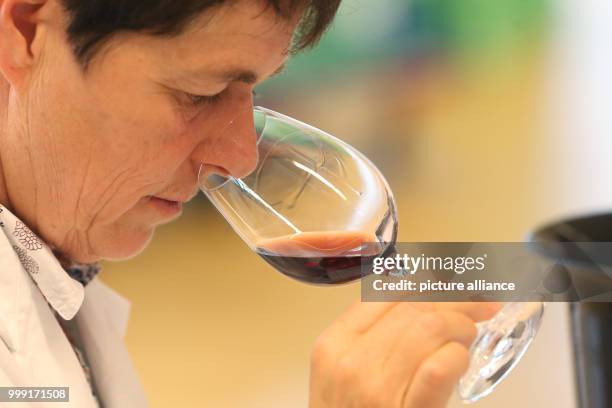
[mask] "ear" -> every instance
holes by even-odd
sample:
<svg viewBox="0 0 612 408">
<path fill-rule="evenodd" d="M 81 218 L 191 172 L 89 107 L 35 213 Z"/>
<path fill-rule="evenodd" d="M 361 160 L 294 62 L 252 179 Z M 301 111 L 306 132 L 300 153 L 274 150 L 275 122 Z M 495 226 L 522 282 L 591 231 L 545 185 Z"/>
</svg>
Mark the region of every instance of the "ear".
<svg viewBox="0 0 612 408">
<path fill-rule="evenodd" d="M 48 0 L 0 0 L 0 71 L 8 82 L 14 87 L 19 87 L 27 77 L 38 56 L 33 50 L 32 44 L 39 33 L 40 19 L 38 12 Z"/>
</svg>

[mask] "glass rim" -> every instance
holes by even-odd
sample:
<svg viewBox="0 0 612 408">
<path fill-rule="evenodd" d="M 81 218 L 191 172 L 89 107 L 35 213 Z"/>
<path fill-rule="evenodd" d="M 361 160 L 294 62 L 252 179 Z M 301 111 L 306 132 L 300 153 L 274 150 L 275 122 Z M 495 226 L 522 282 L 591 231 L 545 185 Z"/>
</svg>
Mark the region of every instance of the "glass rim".
<svg viewBox="0 0 612 408">
<path fill-rule="evenodd" d="M 266 122 L 268 117 L 275 117 L 292 123 L 296 123 L 307 128 L 309 128 L 321 131 L 301 121 L 268 108 L 261 106 L 254 106 L 251 110 L 252 114 L 259 113 L 264 115 L 264 124 L 262 128 L 261 133 L 257 135 L 256 145 L 258 146 L 263 138 L 265 132 Z M 205 183 L 202 180 L 202 170 L 205 164 L 200 162 L 197 179 L 198 179 L 198 186 L 204 193 L 213 192 L 226 186 L 228 182 L 236 183 L 236 177 L 229 175 L 218 175 L 223 178 L 224 176 L 225 180 L 212 188 L 206 187 Z M 233 123 L 233 119 L 230 123 Z"/>
<path fill-rule="evenodd" d="M 251 110 L 252 113 L 258 113 L 264 115 L 264 123 L 261 129 L 261 134 L 257 134 L 257 140 L 256 144 L 258 147 L 264 136 L 268 118 L 275 118 L 287 122 L 293 126 L 299 127 L 318 133 L 343 146 L 349 146 L 346 142 L 322 130 L 300 120 L 265 107 L 261 106 L 254 106 Z M 231 175 L 218 175 L 226 179 L 213 187 L 207 187 L 202 178 L 202 170 L 205 164 L 201 163 L 198 172 L 198 186 L 204 193 L 217 191 L 227 185 L 228 181 L 237 184 L 239 179 Z M 362 159 L 371 165 L 375 167 L 373 163 L 366 157 L 358 151 L 355 150 L 355 153 L 361 156 Z M 391 190 L 388 187 L 388 183 L 384 177 L 382 177 L 382 181 L 387 186 L 387 190 Z M 260 163 L 259 164 L 260 157 L 255 170 L 256 170 Z"/>
</svg>

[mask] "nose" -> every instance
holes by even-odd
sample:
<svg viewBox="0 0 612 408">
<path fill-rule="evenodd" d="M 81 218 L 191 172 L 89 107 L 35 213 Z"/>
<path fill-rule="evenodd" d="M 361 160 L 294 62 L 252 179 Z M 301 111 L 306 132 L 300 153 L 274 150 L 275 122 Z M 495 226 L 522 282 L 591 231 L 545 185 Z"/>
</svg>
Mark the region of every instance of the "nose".
<svg viewBox="0 0 612 408">
<path fill-rule="evenodd" d="M 204 164 L 207 168 L 220 170 L 221 173 L 226 173 L 237 178 L 242 178 L 253 172 L 257 165 L 258 160 L 257 135 L 254 124 L 252 104 L 250 104 L 238 113 L 226 116 L 230 118 L 223 123 L 217 124 L 215 129 L 211 129 L 194 152 L 193 163 L 195 169 L 199 170 L 201 164 Z"/>
</svg>

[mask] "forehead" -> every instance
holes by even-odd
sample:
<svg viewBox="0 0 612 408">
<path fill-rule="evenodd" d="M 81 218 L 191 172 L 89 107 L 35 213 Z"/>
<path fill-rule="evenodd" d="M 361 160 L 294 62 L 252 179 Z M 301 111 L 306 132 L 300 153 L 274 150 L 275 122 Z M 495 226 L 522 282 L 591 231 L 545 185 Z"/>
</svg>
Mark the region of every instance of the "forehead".
<svg viewBox="0 0 612 408">
<path fill-rule="evenodd" d="M 263 2 L 255 1 L 238 1 L 211 9 L 198 18 L 180 35 L 165 39 L 162 58 L 186 69 L 195 68 L 202 65 L 235 66 L 247 65 L 263 73 L 274 69 L 284 61 L 289 53 L 292 38 L 300 16 L 294 16 L 290 19 L 281 17 Z"/>
</svg>

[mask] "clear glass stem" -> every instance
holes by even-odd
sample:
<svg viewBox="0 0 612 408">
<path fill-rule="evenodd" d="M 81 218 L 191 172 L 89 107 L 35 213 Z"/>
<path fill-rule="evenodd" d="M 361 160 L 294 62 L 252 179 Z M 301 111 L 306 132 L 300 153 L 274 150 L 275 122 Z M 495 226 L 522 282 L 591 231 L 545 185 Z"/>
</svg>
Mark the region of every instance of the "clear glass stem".
<svg viewBox="0 0 612 408">
<path fill-rule="evenodd" d="M 471 360 L 467 371 L 458 384 L 457 390 L 460 397 L 464 403 L 472 403 L 489 394 L 511 371 L 525 353 L 535 336 L 541 323 L 545 304 L 541 302 L 517 302 L 515 303 L 507 303 L 493 319 L 478 324 L 478 335 L 471 348 Z"/>
</svg>

